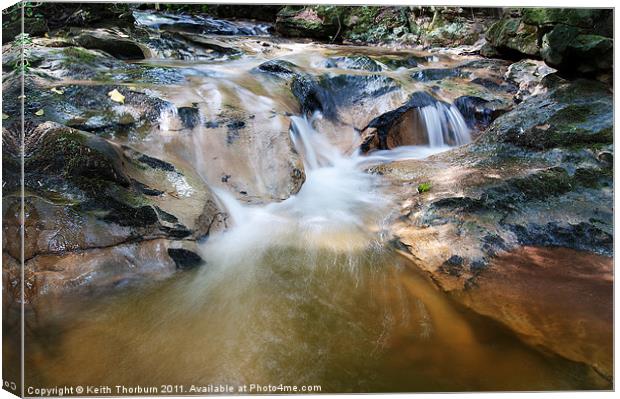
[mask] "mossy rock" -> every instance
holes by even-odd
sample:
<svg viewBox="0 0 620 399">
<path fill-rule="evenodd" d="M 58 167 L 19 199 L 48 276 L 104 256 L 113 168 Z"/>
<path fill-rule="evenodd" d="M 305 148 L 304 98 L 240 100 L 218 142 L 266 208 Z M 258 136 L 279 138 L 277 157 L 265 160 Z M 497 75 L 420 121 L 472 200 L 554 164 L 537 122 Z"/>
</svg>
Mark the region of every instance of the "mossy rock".
<svg viewBox="0 0 620 399">
<path fill-rule="evenodd" d="M 58 179 L 70 181 L 82 190 L 90 193 L 97 194 L 102 183 L 107 182 L 128 188 L 130 181 L 122 169 L 123 158 L 121 154 L 117 148 L 103 139 L 88 133 L 66 127 L 53 122 L 47 122 L 38 126 L 30 135 L 31 139 L 38 138 L 36 146 L 28 146 L 25 159 L 26 181 L 33 181 L 32 185 L 36 187 L 35 180 L 40 185 L 45 185 L 49 180 L 51 188 Z"/>
<path fill-rule="evenodd" d="M 498 21 L 491 26 L 486 33 L 486 38 L 489 43 L 501 53 L 511 56 L 518 54 L 524 54 L 530 56 L 538 56 L 539 52 L 538 40 L 538 36 L 536 27 L 523 23 L 522 18 L 505 18 Z"/>
<path fill-rule="evenodd" d="M 354 6 L 347 8 L 344 20 L 345 30 L 343 34 L 346 39 L 356 41 L 369 42 L 392 41 L 397 40 L 410 33 L 409 22 L 405 8 L 401 7 Z"/>
<path fill-rule="evenodd" d="M 516 107 L 510 112 L 501 116 L 492 123 L 487 132 L 482 138 L 482 142 L 504 142 L 531 149 L 540 150 L 547 150 L 553 148 L 580 148 L 613 143 L 613 97 L 603 84 L 595 81 L 579 80 L 574 82 L 560 84 L 546 93 L 531 97 Z"/>
<path fill-rule="evenodd" d="M 286 37 L 303 37 L 316 39 L 325 41 L 334 40 L 340 28 L 341 8 L 333 6 L 309 6 L 305 7 L 295 6 L 286 6 L 278 12 L 275 27 L 276 32 Z"/>
<path fill-rule="evenodd" d="M 604 16 L 605 10 L 598 9 L 578 8 L 524 8 L 522 11 L 523 22 L 530 25 L 534 25 L 539 27 L 550 26 L 554 26 L 560 24 L 583 28 L 591 28 L 595 22 Z"/>
</svg>

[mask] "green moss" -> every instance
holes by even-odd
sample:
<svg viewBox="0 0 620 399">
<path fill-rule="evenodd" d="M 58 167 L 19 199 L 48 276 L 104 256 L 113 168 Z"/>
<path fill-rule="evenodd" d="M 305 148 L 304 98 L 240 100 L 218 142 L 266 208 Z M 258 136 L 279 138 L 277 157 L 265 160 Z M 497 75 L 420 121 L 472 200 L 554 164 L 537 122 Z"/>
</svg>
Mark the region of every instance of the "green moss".
<svg viewBox="0 0 620 399">
<path fill-rule="evenodd" d="M 86 63 L 90 63 L 94 62 L 97 58 L 97 56 L 91 52 L 85 49 L 77 47 L 67 47 L 62 50 L 62 52 L 68 59 L 63 62 L 69 62 L 80 61 Z"/>
<path fill-rule="evenodd" d="M 573 188 L 572 179 L 564 169 L 560 168 L 553 168 L 538 172 L 522 178 L 513 179 L 510 184 L 521 192 L 527 199 L 543 199 L 548 197 L 562 194 L 568 192 Z"/>
<path fill-rule="evenodd" d="M 577 123 L 582 123 L 587 121 L 592 112 L 591 107 L 582 105 L 569 105 L 556 113 L 549 119 L 549 123 L 554 125 L 558 124 L 563 125 Z"/>
<path fill-rule="evenodd" d="M 561 24 L 586 28 L 592 27 L 594 21 L 600 18 L 603 14 L 602 10 L 583 8 L 525 8 L 522 12 L 524 22 L 530 25 L 545 26 Z"/>
<path fill-rule="evenodd" d="M 610 169 L 580 168 L 575 171 L 574 178 L 576 182 L 582 186 L 595 189 L 599 188 L 603 185 L 601 181 L 606 180 L 611 181 L 613 178 L 613 171 Z"/>
<path fill-rule="evenodd" d="M 432 188 L 432 184 L 429 182 L 425 182 L 420 184 L 419 184 L 417 188 L 417 191 L 420 193 L 428 192 Z"/>
</svg>

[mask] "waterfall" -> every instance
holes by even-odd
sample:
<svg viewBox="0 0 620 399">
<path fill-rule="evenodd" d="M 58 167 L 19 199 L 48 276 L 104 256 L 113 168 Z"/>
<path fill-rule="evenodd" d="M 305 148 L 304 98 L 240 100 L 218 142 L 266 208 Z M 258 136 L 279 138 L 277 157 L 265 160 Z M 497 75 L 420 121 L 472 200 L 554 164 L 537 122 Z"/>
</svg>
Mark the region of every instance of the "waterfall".
<svg viewBox="0 0 620 399">
<path fill-rule="evenodd" d="M 469 143 L 471 139 L 470 133 L 465 120 L 458 110 L 454 105 L 450 105 L 440 102 L 423 107 L 418 110 L 425 127 L 430 147 L 444 147 L 448 145 L 461 145 Z"/>
<path fill-rule="evenodd" d="M 365 172 L 363 166 L 369 161 L 379 161 L 383 158 L 362 156 L 358 151 L 352 154 L 343 154 L 322 135 L 313 128 L 313 120 L 321 115 L 310 118 L 295 116 L 291 118 L 290 135 L 296 150 L 302 158 L 306 172 L 306 180 L 298 193 L 281 202 L 262 205 L 250 205 L 242 203 L 224 189 L 214 188 L 213 191 L 230 216 L 233 226 L 226 231 L 210 238 L 203 246 L 204 256 L 208 259 L 217 258 L 217 262 L 232 264 L 243 261 L 249 256 L 256 258 L 269 249 L 278 248 L 296 248 L 303 251 L 323 249 L 338 253 L 345 253 L 366 248 L 377 238 L 374 232 L 387 212 L 389 201 L 379 190 L 378 177 Z"/>
</svg>

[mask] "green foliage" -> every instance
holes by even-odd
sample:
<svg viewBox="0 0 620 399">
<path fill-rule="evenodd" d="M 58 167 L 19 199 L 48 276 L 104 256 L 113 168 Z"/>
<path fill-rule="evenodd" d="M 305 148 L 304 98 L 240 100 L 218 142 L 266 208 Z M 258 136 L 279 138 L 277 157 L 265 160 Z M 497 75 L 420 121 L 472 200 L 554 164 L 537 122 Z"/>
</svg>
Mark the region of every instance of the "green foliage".
<svg viewBox="0 0 620 399">
<path fill-rule="evenodd" d="M 430 191 L 432 184 L 429 182 L 425 182 L 418 185 L 417 189 L 419 193 L 422 193 Z"/>
<path fill-rule="evenodd" d="M 17 51 L 21 51 L 22 55 L 16 58 L 14 62 L 10 63 L 11 68 L 18 73 L 27 73 L 30 69 L 31 62 L 30 57 L 31 59 L 30 49 L 33 43 L 28 33 L 22 33 L 17 36 L 11 45 L 11 49 Z"/>
<path fill-rule="evenodd" d="M 22 15 L 22 2 L 19 2 L 1 11 L 3 14 L 3 25 L 6 25 L 8 23 L 20 20 Z M 24 2 L 24 18 L 44 19 L 44 15 L 36 10 L 44 3 L 40 2 Z"/>
</svg>

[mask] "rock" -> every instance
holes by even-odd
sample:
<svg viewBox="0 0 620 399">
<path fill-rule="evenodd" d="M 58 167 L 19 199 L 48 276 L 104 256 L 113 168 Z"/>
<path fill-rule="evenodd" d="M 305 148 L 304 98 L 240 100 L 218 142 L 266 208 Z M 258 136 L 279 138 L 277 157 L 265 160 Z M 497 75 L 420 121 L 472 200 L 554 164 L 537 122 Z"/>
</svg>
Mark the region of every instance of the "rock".
<svg viewBox="0 0 620 399">
<path fill-rule="evenodd" d="M 293 79 L 291 85 L 292 92 L 299 102 L 302 113 L 309 114 L 319 111 L 323 113 L 326 117 L 331 118 L 335 117 L 336 107 L 334 100 L 320 84 L 317 80 L 307 75 L 296 75 Z"/>
<path fill-rule="evenodd" d="M 422 124 L 418 110 L 425 107 L 434 106 L 441 102 L 426 92 L 414 92 L 404 105 L 391 111 L 385 113 L 375 118 L 362 130 L 361 134 L 363 142 L 360 148 L 363 152 L 367 152 L 373 149 L 389 149 L 403 145 L 411 145 L 428 144 L 428 139 L 425 127 Z"/>
<path fill-rule="evenodd" d="M 585 29 L 591 29 L 604 22 L 608 11 L 602 9 L 584 8 L 523 8 L 522 13 L 524 23 L 540 27 L 552 27 L 561 24 L 561 25 L 572 26 Z"/>
<path fill-rule="evenodd" d="M 75 43 L 84 48 L 101 50 L 119 59 L 126 60 L 137 60 L 146 58 L 144 49 L 137 43 L 130 39 L 124 38 L 112 31 L 106 31 L 99 30 L 95 31 L 82 31 L 73 39 Z"/>
<path fill-rule="evenodd" d="M 179 107 L 177 111 L 182 123 L 184 128 L 191 129 L 201 124 L 201 119 L 199 109 L 192 107 Z"/>
<path fill-rule="evenodd" d="M 399 89 L 399 86 L 395 80 L 389 77 L 383 75 L 333 74 L 335 75 L 328 74 L 320 77 L 319 84 L 338 107 L 344 107 L 358 103 L 364 99 L 379 97 L 391 92 Z"/>
<path fill-rule="evenodd" d="M 285 37 L 298 37 L 311 38 L 326 41 L 335 39 L 336 35 L 339 31 L 339 23 L 338 8 L 326 6 L 310 6 L 306 7 L 296 6 L 287 6 L 278 12 L 275 25 L 276 32 Z"/>
<path fill-rule="evenodd" d="M 105 293 L 121 288 L 127 288 L 127 285 L 138 285 L 146 281 L 154 281 L 168 278 L 179 269 L 172 258 L 167 253 L 171 251 L 195 251 L 195 243 L 185 241 L 172 241 L 159 238 L 154 240 L 124 243 L 109 247 L 95 248 L 84 251 L 40 255 L 26 261 L 25 268 L 27 277 L 26 284 L 30 287 L 28 304 L 35 306 L 43 295 L 47 301 L 53 300 L 53 296 L 64 297 L 71 294 L 81 296 Z"/>
<path fill-rule="evenodd" d="M 455 299 L 478 313 L 501 322 L 530 344 L 574 361 L 586 364 L 593 368 L 594 373 L 602 377 L 601 386 L 608 385 L 612 379 L 612 355 L 613 338 L 611 332 L 613 313 L 610 300 L 613 290 L 612 265 L 611 258 L 562 248 L 525 247 L 499 256 L 476 280 L 475 286 L 454 295 Z"/>
<path fill-rule="evenodd" d="M 400 68 L 404 68 L 408 69 L 417 67 L 419 64 L 427 62 L 427 58 L 423 57 L 411 56 L 406 57 L 384 57 L 378 58 L 379 63 L 380 62 L 388 68 L 392 70 L 395 70 Z"/>
<path fill-rule="evenodd" d="M 489 126 L 491 122 L 511 108 L 511 105 L 499 100 L 493 100 L 489 101 L 479 97 L 473 96 L 460 96 L 454 102 L 454 104 L 463 116 L 470 128 L 475 128 L 479 130 L 482 130 Z"/>
<path fill-rule="evenodd" d="M 560 75 L 572 78 L 588 76 L 597 77 L 610 73 L 612 66 L 612 52 L 613 44 L 611 10 L 595 9 L 530 8 L 524 9 L 515 15 L 506 16 L 492 26 L 486 33 L 486 39 L 493 49 L 508 58 L 541 57 L 549 66 L 557 69 Z M 492 51 L 486 50 L 486 54 L 491 55 Z"/>
<path fill-rule="evenodd" d="M 612 99 L 611 94 L 602 84 L 590 81 L 581 80 L 571 84 L 564 84 L 552 90 L 550 94 L 534 96 L 514 108 L 513 112 L 500 117 L 488 131 L 483 140 L 489 143 L 493 141 L 509 143 L 528 148 L 543 150 L 560 146 L 566 147 L 599 144 L 609 144 L 613 141 Z"/>
<path fill-rule="evenodd" d="M 296 65 L 290 62 L 283 60 L 270 60 L 259 65 L 257 68 L 258 71 L 270 73 L 278 76 L 287 78 L 291 77 L 296 73 L 294 72 Z"/>
<path fill-rule="evenodd" d="M 498 21 L 490 27 L 486 33 L 486 39 L 490 45 L 502 54 L 510 58 L 519 57 L 523 54 L 527 56 L 539 56 L 539 51 L 537 31 L 535 26 L 525 24 L 520 18 L 505 18 Z"/>
<path fill-rule="evenodd" d="M 401 161 L 373 169 L 389 179 L 394 179 L 395 195 L 407 202 L 400 219 L 394 222 L 393 232 L 408 247 L 412 257 L 422 264 L 447 291 L 475 286 L 478 276 L 484 275 L 485 266 L 497 255 L 525 245 L 564 247 L 608 256 L 612 254 L 613 179 L 610 166 L 613 118 L 612 96 L 602 83 L 591 81 L 557 82 L 545 92 L 528 98 L 511 110 L 495 119 L 486 131 L 472 144 L 419 161 Z M 429 182 L 433 188 L 431 193 L 419 194 L 415 188 L 420 182 Z M 462 258 L 463 262 L 454 262 L 454 255 Z"/>
<path fill-rule="evenodd" d="M 213 15 L 221 18 L 238 19 L 255 19 L 260 21 L 275 22 L 279 11 L 284 7 L 280 5 L 259 5 L 251 6 L 247 4 L 242 5 L 226 4 L 218 4 L 210 6 L 208 11 L 210 15 Z"/>
<path fill-rule="evenodd" d="M 341 34 L 344 39 L 349 41 L 369 43 L 386 42 L 404 39 L 410 32 L 407 14 L 407 9 L 403 7 L 380 7 L 374 6 L 356 7 L 348 7 L 343 9 L 341 17 L 342 25 Z"/>
<path fill-rule="evenodd" d="M 192 251 L 186 249 L 178 248 L 169 248 L 167 252 L 170 257 L 174 262 L 178 269 L 188 269 L 197 267 L 204 263 L 204 261 L 199 255 Z"/>
<path fill-rule="evenodd" d="M 25 258 L 40 288 L 33 296 L 49 293 L 60 294 L 78 287 L 103 289 L 112 287 L 126 273 L 110 267 L 104 260 L 114 263 L 121 254 L 127 258 L 117 265 L 132 264 L 136 271 L 128 272 L 127 278 L 136 279 L 140 276 L 162 276 L 169 272 L 160 250 L 145 256 L 138 252 L 149 246 L 148 242 L 157 240 L 174 247 L 179 240 L 191 241 L 215 231 L 224 217 L 205 187 L 194 186 L 174 198 L 166 194 L 175 191 L 175 179 L 184 179 L 186 185 L 189 178 L 171 164 L 113 143 L 90 133 L 73 129 L 50 121 L 26 130 L 25 165 L 24 183 L 28 193 L 24 200 L 26 210 L 26 234 Z M 14 131 L 4 130 L 3 165 L 8 171 L 15 167 L 11 161 L 17 155 L 11 145 Z M 8 200 L 3 210 L 4 233 L 11 233 L 13 212 Z M 20 188 L 16 183 L 6 178 L 5 191 L 7 195 Z M 7 254 L 17 259 L 21 256 L 6 242 Z M 84 251 L 88 252 L 80 263 L 76 260 Z M 76 263 L 75 267 L 60 267 L 72 262 Z M 97 267 L 109 267 L 105 273 Z M 45 269 L 54 265 L 59 267 L 52 270 Z M 143 273 L 142 268 L 150 269 Z"/>
<path fill-rule="evenodd" d="M 542 57 L 549 66 L 556 68 L 561 71 L 564 76 L 576 76 L 591 75 L 601 71 L 610 71 L 613 65 L 613 40 L 609 38 L 597 35 L 587 34 L 579 34 L 577 28 L 559 25 L 543 36 L 541 54 Z"/>
<path fill-rule="evenodd" d="M 49 29 L 44 19 L 40 18 L 24 18 L 24 32 L 31 36 L 41 36 L 46 33 Z M 2 43 L 5 44 L 16 39 L 14 38 L 22 33 L 22 18 L 16 18 L 15 20 L 7 23 L 3 23 L 2 28 Z"/>
<path fill-rule="evenodd" d="M 544 77 L 552 73 L 556 72 L 556 70 L 548 66 L 542 61 L 525 59 L 515 63 L 511 64 L 508 69 L 505 76 L 506 80 L 520 87 L 514 98 L 516 102 L 520 102 L 537 93 L 537 91 L 544 89 L 539 85 Z"/>
<path fill-rule="evenodd" d="M 381 66 L 375 61 L 371 58 L 366 56 L 355 56 L 353 57 L 333 57 L 328 59 L 328 68 L 335 68 L 357 70 L 363 70 L 376 72 L 382 70 Z"/>
<path fill-rule="evenodd" d="M 426 68 L 428 69 L 423 69 L 416 72 L 411 75 L 413 79 L 425 82 L 450 78 L 461 78 L 469 76 L 469 73 L 459 68 Z"/>
</svg>

